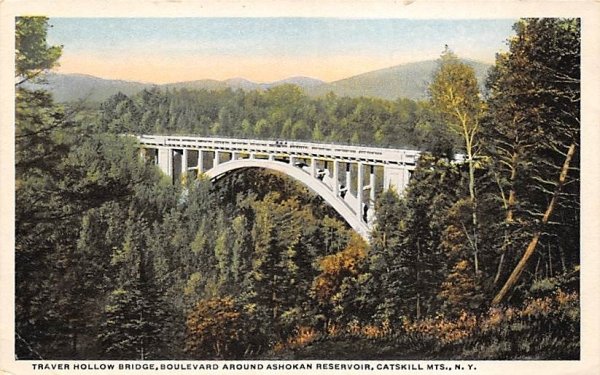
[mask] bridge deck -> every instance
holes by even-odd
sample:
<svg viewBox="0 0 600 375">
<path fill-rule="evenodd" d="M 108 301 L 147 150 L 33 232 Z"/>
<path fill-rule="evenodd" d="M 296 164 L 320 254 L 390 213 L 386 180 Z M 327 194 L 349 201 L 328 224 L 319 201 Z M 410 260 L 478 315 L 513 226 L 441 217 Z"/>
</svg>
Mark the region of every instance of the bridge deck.
<svg viewBox="0 0 600 375">
<path fill-rule="evenodd" d="M 414 166 L 420 151 L 397 149 L 318 143 L 307 142 L 246 139 L 207 137 L 177 136 L 142 135 L 137 137 L 141 143 L 148 146 L 178 148 L 212 150 L 231 152 L 277 154 L 279 153 L 299 157 L 345 160 L 356 162 L 360 161 L 373 164 L 392 164 Z"/>
</svg>

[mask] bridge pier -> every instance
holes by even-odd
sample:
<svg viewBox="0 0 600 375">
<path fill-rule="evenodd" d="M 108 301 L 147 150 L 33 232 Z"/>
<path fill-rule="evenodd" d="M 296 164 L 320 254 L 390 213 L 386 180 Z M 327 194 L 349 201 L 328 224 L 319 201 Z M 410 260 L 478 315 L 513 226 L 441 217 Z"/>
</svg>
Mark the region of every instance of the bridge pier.
<svg viewBox="0 0 600 375">
<path fill-rule="evenodd" d="M 333 162 L 333 186 L 334 194 L 339 197 L 340 192 L 338 172 L 339 170 L 339 162 L 336 158 Z"/>
<path fill-rule="evenodd" d="M 408 177 L 406 176 L 410 174 L 405 166 L 384 166 L 384 190 L 395 189 L 399 194 L 403 192 L 408 182 Z"/>
<path fill-rule="evenodd" d="M 158 151 L 158 162 L 159 166 L 164 173 L 169 177 L 173 177 L 173 149 L 161 147 Z"/>
<path fill-rule="evenodd" d="M 204 172 L 204 153 L 202 150 L 198 150 L 198 160 L 197 164 L 198 170 L 198 174 L 200 174 Z"/>
<path fill-rule="evenodd" d="M 351 164 L 348 162 L 346 162 L 346 168 L 345 181 L 345 185 L 348 190 L 348 192 L 351 192 Z"/>
<path fill-rule="evenodd" d="M 375 166 L 371 164 L 370 169 L 370 189 L 371 187 L 370 194 L 370 204 L 373 208 L 374 206 L 376 189 L 375 184 L 376 182 L 375 177 Z"/>
<path fill-rule="evenodd" d="M 363 164 L 364 163 L 360 162 L 356 165 L 358 166 L 357 179 L 357 202 L 358 200 L 356 211 L 360 221 L 363 217 L 363 178 L 364 180 L 363 173 Z"/>
<path fill-rule="evenodd" d="M 182 154 L 182 164 L 181 168 L 182 174 L 187 174 L 188 172 L 188 149 L 184 148 Z"/>
</svg>

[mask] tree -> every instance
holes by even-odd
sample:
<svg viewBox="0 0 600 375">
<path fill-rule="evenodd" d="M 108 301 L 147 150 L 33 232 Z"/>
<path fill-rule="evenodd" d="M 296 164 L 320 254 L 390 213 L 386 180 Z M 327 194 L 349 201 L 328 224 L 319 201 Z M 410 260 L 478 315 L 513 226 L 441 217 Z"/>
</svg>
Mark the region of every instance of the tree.
<svg viewBox="0 0 600 375">
<path fill-rule="evenodd" d="M 375 308 L 381 310 L 382 319 L 390 320 L 390 316 L 395 314 L 393 311 L 397 301 L 395 297 L 399 295 L 399 289 L 393 287 L 390 278 L 390 272 L 404 234 L 402 230 L 403 221 L 402 218 L 406 214 L 404 203 L 397 194 L 395 190 L 386 190 L 378 198 L 376 202 L 375 213 L 375 225 L 371 234 L 370 249 L 368 255 L 368 271 L 370 278 L 369 287 L 373 288 L 378 300 Z"/>
<path fill-rule="evenodd" d="M 496 162 L 494 167 L 498 175 L 500 195 L 505 209 L 504 222 L 508 239 L 503 246 L 498 265 L 497 280 L 506 275 L 502 269 L 507 253 L 521 258 L 492 302 L 500 303 L 515 285 L 539 244 L 559 250 L 553 257 L 562 259 L 563 271 L 567 263 L 571 265 L 578 263 L 579 235 L 568 235 L 579 232 L 579 160 L 578 154 L 580 123 L 580 23 L 579 19 L 525 19 L 515 23 L 516 36 L 509 41 L 509 52 L 498 56 L 488 83 L 490 94 L 489 102 L 490 112 L 485 129 L 487 151 Z"/>
<path fill-rule="evenodd" d="M 302 225 L 299 203 L 295 198 L 279 202 L 280 197 L 279 193 L 270 193 L 261 201 L 256 201 L 252 204 L 255 215 L 252 231 L 254 246 L 252 265 L 249 281 L 249 290 L 252 296 L 249 302 L 259 305 L 267 310 L 270 316 L 270 322 L 263 322 L 272 325 L 276 336 L 281 336 L 286 334 L 280 320 L 283 313 L 295 304 L 300 295 L 289 292 L 300 287 L 299 283 L 301 279 L 298 274 L 299 268 L 296 263 L 296 255 L 301 244 Z"/>
<path fill-rule="evenodd" d="M 375 212 L 376 222 L 372 235 L 371 245 L 374 249 L 373 252 L 377 252 L 374 248 L 388 249 L 394 249 L 401 241 L 401 230 L 403 211 L 404 208 L 397 192 L 393 190 L 386 190 L 378 198 L 376 202 Z"/>
<path fill-rule="evenodd" d="M 59 318 L 67 300 L 56 293 L 56 285 L 60 283 L 64 270 L 65 260 L 73 247 L 66 239 L 76 235 L 76 218 L 66 215 L 64 210 L 74 207 L 59 191 L 58 186 L 61 176 L 59 165 L 69 152 L 71 143 L 70 130 L 73 124 L 61 108 L 55 105 L 50 94 L 43 91 L 28 91 L 20 85 L 55 65 L 61 51 L 60 47 L 48 47 L 46 43 L 47 19 L 40 17 L 19 17 L 16 23 L 16 56 L 15 161 L 15 332 L 17 358 L 46 357 L 47 353 L 60 352 L 64 355 L 72 347 L 63 336 L 68 329 L 67 324 Z"/>
<path fill-rule="evenodd" d="M 445 315 L 457 318 L 463 313 L 467 311 L 472 311 L 480 307 L 483 301 L 483 294 L 481 293 L 480 286 L 472 273 L 469 273 L 468 270 L 471 266 L 468 260 L 461 260 L 452 267 L 444 282 L 441 284 L 439 296 L 444 302 L 442 309 L 445 313 Z"/>
<path fill-rule="evenodd" d="M 354 234 L 345 248 L 341 251 L 323 257 L 318 260 L 320 272 L 314 279 L 311 290 L 311 295 L 313 295 L 320 307 L 319 311 L 326 316 L 326 323 L 332 321 L 342 321 L 349 318 L 350 311 L 346 311 L 344 304 L 348 302 L 343 300 L 355 299 L 356 295 L 344 295 L 343 289 L 346 279 L 351 279 L 358 276 L 359 272 L 361 271 L 360 266 L 366 257 L 367 249 L 366 244 L 358 235 Z"/>
<path fill-rule="evenodd" d="M 321 130 L 320 125 L 318 122 L 313 129 L 312 132 L 311 136 L 311 140 L 316 142 L 320 142 L 324 141 L 325 136 Z"/>
<path fill-rule="evenodd" d="M 462 148 L 461 136 L 449 128 L 438 112 L 434 111 L 430 102 L 425 102 L 421 104 L 419 113 L 416 122 L 414 126 L 413 137 L 415 144 L 421 149 L 432 154 L 432 155 L 449 159 L 453 159 L 455 154 L 459 152 Z"/>
<path fill-rule="evenodd" d="M 111 291 L 119 288 L 119 279 L 128 295 L 114 295 L 114 305 L 129 311 L 137 293 L 152 305 L 152 289 L 134 285 L 130 266 L 110 262 L 127 251 L 113 253 L 115 249 L 135 249 L 143 245 L 147 228 L 175 204 L 176 198 L 166 199 L 156 168 L 139 160 L 139 153 L 134 141 L 120 136 L 100 133 L 88 124 L 83 125 L 71 118 L 78 113 L 69 113 L 54 103 L 50 94 L 44 91 L 29 91 L 19 84 L 16 90 L 16 172 L 15 195 L 16 199 L 15 232 L 15 320 L 16 354 L 18 358 L 87 358 L 99 356 L 96 334 L 100 329 L 103 303 Z M 45 41 L 47 22 L 46 18 L 26 17 L 17 19 L 17 78 L 23 81 L 32 79 L 55 64 L 60 51 L 60 47 L 48 47 Z M 135 237 L 127 230 L 132 221 L 143 227 Z M 118 109 L 118 116 L 127 115 L 130 111 L 124 106 Z M 143 283 L 153 283 L 149 276 Z"/>
<path fill-rule="evenodd" d="M 36 77 L 42 73 L 52 68 L 58 64 L 58 60 L 62 53 L 62 46 L 48 46 L 46 40 L 48 25 L 48 18 L 44 17 L 17 17 L 16 21 L 15 66 L 15 73 L 17 80 L 16 84 L 17 86 Z"/>
<path fill-rule="evenodd" d="M 422 153 L 405 194 L 405 206 L 402 224 L 402 241 L 397 247 L 386 278 L 387 288 L 395 291 L 396 295 L 392 297 L 394 302 L 391 310 L 397 319 L 403 316 L 419 319 L 433 313 L 437 307 L 436 296 L 441 283 L 447 275 L 447 261 L 442 244 L 444 230 L 448 227 L 448 212 L 454 203 L 464 192 L 464 182 L 458 166 L 445 159 L 441 159 Z"/>
<path fill-rule="evenodd" d="M 472 206 L 472 246 L 474 268 L 476 275 L 479 271 L 478 251 L 478 235 L 477 204 L 475 186 L 475 174 L 476 160 L 479 150 L 479 141 L 480 123 L 484 109 L 484 105 L 480 97 L 477 80 L 473 68 L 459 60 L 455 54 L 447 46 L 441 56 L 439 67 L 434 76 L 434 80 L 429 87 L 432 105 L 442 118 L 454 132 L 461 135 L 466 154 L 469 171 L 469 194 Z"/>
<path fill-rule="evenodd" d="M 264 350 L 265 339 L 253 323 L 252 312 L 247 310 L 236 300 L 229 296 L 200 300 L 187 315 L 186 326 L 187 324 L 186 350 L 193 359 L 238 359 L 257 351 Z"/>
<path fill-rule="evenodd" d="M 114 290 L 110 295 L 104 313 L 104 319 L 99 337 L 104 355 L 111 359 L 138 359 L 143 360 L 160 358 L 160 353 L 163 341 L 162 328 L 166 314 L 162 309 L 162 302 L 157 297 L 155 292 L 141 280 L 127 287 Z"/>
</svg>

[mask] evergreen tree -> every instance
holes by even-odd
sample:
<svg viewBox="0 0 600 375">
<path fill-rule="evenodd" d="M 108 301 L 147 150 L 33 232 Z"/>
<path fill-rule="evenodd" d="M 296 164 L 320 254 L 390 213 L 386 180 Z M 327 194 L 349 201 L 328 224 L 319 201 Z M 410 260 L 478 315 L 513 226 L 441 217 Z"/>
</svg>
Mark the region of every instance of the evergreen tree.
<svg viewBox="0 0 600 375">
<path fill-rule="evenodd" d="M 39 77 L 43 73 L 57 65 L 62 52 L 62 46 L 48 46 L 46 39 L 47 35 L 47 31 L 50 26 L 46 17 L 17 17 L 15 27 L 15 65 L 16 85 L 18 86 L 29 80 Z"/>
<path fill-rule="evenodd" d="M 406 316 L 419 319 L 436 311 L 437 305 L 436 296 L 439 286 L 446 275 L 447 269 L 441 244 L 442 234 L 447 225 L 447 213 L 452 204 L 464 191 L 460 172 L 457 166 L 445 160 L 422 154 L 405 195 L 406 206 L 402 228 L 402 241 L 397 248 L 390 266 L 390 271 L 386 276 L 388 289 L 394 291 L 395 295 L 388 303 L 392 303 L 396 319 Z"/>
<path fill-rule="evenodd" d="M 402 225 L 404 224 L 403 217 L 406 214 L 405 209 L 400 198 L 394 190 L 389 190 L 384 192 L 378 199 L 376 203 L 375 214 L 376 220 L 374 229 L 371 234 L 371 248 L 369 252 L 369 270 L 371 277 L 371 286 L 375 288 L 372 292 L 377 294 L 379 299 L 377 308 L 379 311 L 380 319 L 385 320 L 391 320 L 390 315 L 397 315 L 397 305 L 401 288 L 390 278 L 392 265 L 400 249 L 403 235 Z"/>
<path fill-rule="evenodd" d="M 161 358 L 161 353 L 163 342 L 162 326 L 165 318 L 165 313 L 162 309 L 162 301 L 158 299 L 153 287 L 140 280 L 132 285 L 114 290 L 110 295 L 105 309 L 101 332 L 99 336 L 104 355 L 111 359 L 129 360 L 134 359 L 144 360 Z"/>
<path fill-rule="evenodd" d="M 566 234 L 579 232 L 579 158 L 578 154 L 580 123 L 580 21 L 576 19 L 523 19 L 515 25 L 516 36 L 509 42 L 509 52 L 499 56 L 488 83 L 490 91 L 490 115 L 485 127 L 487 148 L 495 163 L 494 168 L 498 175 L 501 201 L 505 211 L 504 217 L 500 221 L 505 232 L 498 263 L 497 280 L 506 278 L 506 271 L 512 267 L 513 271 L 494 300 L 495 304 L 501 301 L 516 283 L 539 244 L 551 254 L 545 261 L 552 269 L 551 258 L 562 259 L 564 273 L 566 264 L 578 264 L 579 236 Z M 538 252 L 538 259 L 544 259 L 543 252 Z"/>
</svg>

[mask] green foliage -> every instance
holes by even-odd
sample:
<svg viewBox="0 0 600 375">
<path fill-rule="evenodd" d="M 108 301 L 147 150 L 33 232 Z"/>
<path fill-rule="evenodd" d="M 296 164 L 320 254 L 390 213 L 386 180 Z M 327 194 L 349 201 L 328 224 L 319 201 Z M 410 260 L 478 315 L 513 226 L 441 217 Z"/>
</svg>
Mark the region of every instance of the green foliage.
<svg viewBox="0 0 600 375">
<path fill-rule="evenodd" d="M 579 354 L 579 171 L 579 159 L 575 158 L 552 221 L 544 229 L 541 244 L 527 275 L 512 293 L 507 305 L 488 310 L 488 302 L 516 261 L 533 232 L 541 229 L 539 217 L 556 191 L 556 175 L 564 161 L 565 147 L 579 140 L 579 22 L 574 20 L 520 20 L 508 54 L 500 56 L 489 82 L 488 114 L 480 125 L 483 103 L 470 70 L 447 50 L 431 89 L 432 103 L 326 96 L 314 100 L 290 84 L 262 92 L 147 89 L 129 97 L 120 93 L 102 105 L 99 113 L 66 110 L 54 104 L 49 93 L 16 88 L 16 216 L 15 271 L 16 354 L 19 359 L 136 359 L 186 358 L 191 359 L 319 358 L 455 358 L 488 359 L 530 358 L 577 359 Z M 433 153 L 422 153 L 407 190 L 400 195 L 390 190 L 379 194 L 370 244 L 366 244 L 316 195 L 280 174 L 253 169 L 233 173 L 213 184 L 202 176 L 174 185 L 150 162 L 141 159 L 135 142 L 117 134 L 153 132 L 304 139 L 429 148 Z M 51 67 L 57 50 L 45 45 L 45 19 L 19 18 L 20 46 L 24 75 Z M 466 163 L 449 158 L 462 142 L 468 155 Z"/>
<path fill-rule="evenodd" d="M 496 181 L 495 198 L 503 207 L 504 215 L 496 219 L 492 227 L 497 236 L 492 240 L 499 251 L 497 279 L 504 281 L 533 236 L 540 228 L 543 216 L 553 195 L 559 192 L 550 225 L 545 226 L 535 258 L 530 263 L 531 276 L 535 279 L 541 276 L 535 263 L 544 265 L 544 277 L 552 277 L 557 269 L 556 260 L 560 259 L 562 272 L 566 272 L 579 262 L 579 171 L 580 93 L 580 21 L 576 19 L 557 19 L 525 19 L 515 23 L 516 36 L 509 41 L 509 52 L 499 55 L 487 83 L 489 90 L 489 111 L 484 128 L 486 152 L 491 159 Z M 564 183 L 558 189 L 558 181 L 567 151 L 572 145 L 576 150 Z M 531 280 L 521 280 L 528 284 Z"/>
<path fill-rule="evenodd" d="M 369 98 L 339 98 L 333 95 L 322 98 L 310 98 L 295 85 L 281 85 L 265 91 L 234 91 L 228 90 L 216 91 L 177 89 L 170 91 L 163 91 L 156 89 L 145 89 L 137 94 L 128 96 L 121 93 L 114 95 L 101 104 L 101 114 L 97 128 L 114 133 L 139 133 L 195 134 L 205 136 L 223 136 L 253 138 L 310 140 L 320 142 L 332 142 L 418 148 L 447 151 L 459 145 L 460 141 L 442 132 L 439 122 L 432 121 L 435 115 L 427 104 L 405 99 L 391 101 Z"/>
<path fill-rule="evenodd" d="M 48 46 L 46 40 L 47 30 L 49 26 L 47 17 L 17 17 L 15 28 L 16 33 L 15 46 L 15 72 L 17 80 L 17 86 L 33 78 L 57 65 L 57 61 L 62 53 L 62 46 Z"/>
<path fill-rule="evenodd" d="M 475 159 L 479 154 L 479 145 L 480 121 L 485 108 L 481 99 L 474 70 L 466 64 L 462 63 L 447 45 L 440 59 L 440 65 L 429 88 L 429 92 L 431 96 L 431 103 L 434 110 L 453 132 L 462 139 L 469 171 L 469 178 L 468 182 L 471 210 L 471 229 L 467 235 L 473 256 L 474 273 L 480 273 L 479 260 L 479 250 L 480 244 L 479 235 L 475 169 Z"/>
<path fill-rule="evenodd" d="M 442 234 L 447 225 L 447 213 L 452 204 L 465 189 L 463 177 L 459 168 L 446 160 L 433 157 L 425 154 L 420 159 L 407 190 L 403 209 L 402 220 L 399 224 L 399 234 L 402 239 L 392 250 L 392 256 L 389 262 L 389 271 L 384 275 L 385 289 L 392 291 L 385 302 L 387 313 L 391 320 L 398 322 L 406 315 L 417 319 L 434 313 L 437 309 L 436 292 L 447 271 L 447 264 L 444 258 L 442 243 Z"/>
<path fill-rule="evenodd" d="M 44 358 L 47 352 L 51 352 L 57 357 L 69 357 L 78 351 L 76 330 L 86 326 L 86 319 L 76 314 L 71 307 L 79 292 L 87 289 L 76 282 L 77 274 L 69 271 L 70 266 L 82 260 L 75 252 L 75 242 L 68 239 L 77 239 L 80 220 L 79 214 L 88 208 L 87 203 L 71 201 L 61 186 L 64 180 L 64 161 L 72 151 L 72 143 L 76 138 L 76 125 L 62 109 L 54 104 L 51 96 L 43 91 L 28 91 L 19 86 L 16 90 L 15 125 L 15 284 L 16 288 L 15 303 L 16 358 Z M 16 61 L 17 67 L 17 79 L 21 82 L 32 78 L 53 65 L 60 54 L 60 48 L 47 47 L 45 40 L 47 22 L 46 18 L 26 17 L 17 19 Z"/>
<path fill-rule="evenodd" d="M 469 143 L 474 141 L 473 138 L 477 131 L 479 118 L 482 114 L 483 106 L 473 68 L 459 60 L 457 56 L 447 46 L 441 56 L 438 69 L 435 73 L 433 81 L 429 87 L 429 92 L 434 110 L 441 114 L 446 123 L 455 132 L 461 135 L 464 139 L 466 148 L 471 147 Z"/>
<path fill-rule="evenodd" d="M 98 337 L 102 348 L 103 356 L 110 359 L 126 360 L 137 359 L 144 360 L 160 358 L 160 353 L 165 340 L 161 325 L 164 324 L 165 312 L 162 307 L 163 302 L 156 296 L 155 287 L 142 282 L 135 282 L 130 286 L 121 289 L 117 289 L 110 293 L 104 312 L 103 320 L 101 326 L 101 332 Z"/>
</svg>

